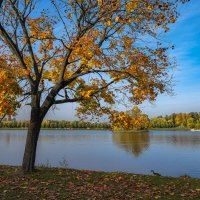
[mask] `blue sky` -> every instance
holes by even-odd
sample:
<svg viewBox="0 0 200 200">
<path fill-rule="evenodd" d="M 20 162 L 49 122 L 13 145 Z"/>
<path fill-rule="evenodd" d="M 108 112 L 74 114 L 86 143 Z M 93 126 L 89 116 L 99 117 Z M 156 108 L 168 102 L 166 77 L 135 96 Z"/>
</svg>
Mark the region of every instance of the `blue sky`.
<svg viewBox="0 0 200 200">
<path fill-rule="evenodd" d="M 170 54 L 171 57 L 175 57 L 178 65 L 174 72 L 174 80 L 175 84 L 174 89 L 175 96 L 170 96 L 163 94 L 159 96 L 154 104 L 152 105 L 148 103 L 141 105 L 142 110 L 152 117 L 153 116 L 170 114 L 174 112 L 176 113 L 181 112 L 191 112 L 193 111 L 200 112 L 200 73 L 200 12 L 199 8 L 200 4 L 200 1 L 194 0 L 190 0 L 192 1 L 180 7 L 179 11 L 181 15 L 176 23 L 171 26 L 171 30 L 167 35 L 165 40 L 169 41 L 170 43 L 175 45 L 175 48 Z"/>
<path fill-rule="evenodd" d="M 200 112 L 200 9 L 199 11 L 200 4 L 200 0 L 190 0 L 192 1 L 179 7 L 180 16 L 177 22 L 171 26 L 170 32 L 166 35 L 164 39 L 176 47 L 170 54 L 171 57 L 175 57 L 178 65 L 174 72 L 174 95 L 170 96 L 165 94 L 159 95 L 157 99 L 153 104 L 147 103 L 143 103 L 140 107 L 143 111 L 151 117 L 155 116 L 181 112 Z M 69 120 L 75 120 L 75 112 L 76 104 L 68 104 L 59 106 L 54 112 L 49 112 L 47 116 L 48 119 Z M 17 119 L 25 119 L 28 115 L 27 108 L 22 108 L 19 112 Z"/>
</svg>

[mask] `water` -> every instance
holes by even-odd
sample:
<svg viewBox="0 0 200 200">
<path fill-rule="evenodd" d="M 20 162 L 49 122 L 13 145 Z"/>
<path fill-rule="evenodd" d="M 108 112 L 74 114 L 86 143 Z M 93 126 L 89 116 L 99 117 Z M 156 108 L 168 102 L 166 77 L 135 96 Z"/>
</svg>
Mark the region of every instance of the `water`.
<svg viewBox="0 0 200 200">
<path fill-rule="evenodd" d="M 167 176 L 178 176 L 187 174 L 193 177 L 200 177 L 200 133 L 187 131 L 150 131 L 146 133 L 137 133 L 133 134 L 129 133 L 118 134 L 114 134 L 110 131 L 80 130 L 46 130 L 41 132 L 38 144 L 36 163 L 38 165 L 45 165 L 58 166 L 58 167 L 67 162 L 70 168 L 95 170 L 108 171 L 120 171 L 147 174 L 150 174 L 150 170 L 153 170 Z M 22 160 L 26 136 L 26 131 L 20 130 L 0 130 L 0 165 L 20 165 Z"/>
</svg>

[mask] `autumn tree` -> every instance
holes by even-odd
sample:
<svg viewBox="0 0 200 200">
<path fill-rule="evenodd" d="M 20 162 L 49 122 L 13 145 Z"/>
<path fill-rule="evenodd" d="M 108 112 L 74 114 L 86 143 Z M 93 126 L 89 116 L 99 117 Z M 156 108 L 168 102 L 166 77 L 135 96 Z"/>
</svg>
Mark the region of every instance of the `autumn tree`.
<svg viewBox="0 0 200 200">
<path fill-rule="evenodd" d="M 3 69 L 0 69 L 0 87 L 1 85 L 0 94 L 0 123 L 2 119 L 3 120 L 6 115 L 13 115 L 18 107 L 19 107 L 20 103 L 17 98 L 19 96 L 22 94 L 22 90 L 19 86 L 18 82 L 17 81 L 17 75 L 15 76 L 11 68 L 13 67 L 10 67 L 10 70 L 6 70 L 7 65 L 6 62 L 0 59 L 0 64 Z M 6 64 L 6 68 L 5 66 L 4 64 Z"/>
<path fill-rule="evenodd" d="M 148 115 L 142 113 L 142 111 L 136 106 L 134 106 L 130 111 L 124 112 L 113 111 L 112 115 L 111 116 L 112 128 L 114 131 L 123 130 L 121 131 L 128 130 L 147 130 L 150 126 L 150 120 L 148 117 Z"/>
<path fill-rule="evenodd" d="M 176 22 L 178 15 L 176 10 L 178 4 L 185 1 L 181 0 L 71 0 L 57 0 L 45 1 L 45 7 L 38 7 L 40 4 L 33 0 L 0 0 L 0 56 L 1 74 L 7 74 L 0 77 L 0 83 L 6 84 L 1 89 L 0 102 L 1 107 L 0 115 L 2 115 L 12 107 L 12 113 L 19 105 L 20 101 L 26 99 L 31 108 L 31 115 L 22 167 L 26 171 L 34 170 L 37 143 L 42 122 L 49 109 L 58 104 L 77 102 L 80 106 L 77 110 L 78 114 L 82 113 L 88 115 L 95 114 L 99 116 L 110 113 L 115 102 L 127 100 L 138 104 L 146 100 L 153 101 L 159 93 L 165 92 L 169 86 L 170 78 L 168 74 L 169 68 L 173 65 L 167 54 L 168 47 L 159 40 L 160 33 L 169 31 L 169 24 Z M 8 97 L 2 94 L 6 93 L 12 95 Z"/>
</svg>

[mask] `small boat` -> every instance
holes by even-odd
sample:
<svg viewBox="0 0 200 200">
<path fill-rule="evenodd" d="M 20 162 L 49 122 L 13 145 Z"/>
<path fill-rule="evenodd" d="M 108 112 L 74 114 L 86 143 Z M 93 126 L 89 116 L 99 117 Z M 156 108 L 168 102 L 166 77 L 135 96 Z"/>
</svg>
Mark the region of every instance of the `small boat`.
<svg viewBox="0 0 200 200">
<path fill-rule="evenodd" d="M 196 129 L 191 129 L 191 131 L 193 131 L 200 132 L 200 130 Z"/>
</svg>

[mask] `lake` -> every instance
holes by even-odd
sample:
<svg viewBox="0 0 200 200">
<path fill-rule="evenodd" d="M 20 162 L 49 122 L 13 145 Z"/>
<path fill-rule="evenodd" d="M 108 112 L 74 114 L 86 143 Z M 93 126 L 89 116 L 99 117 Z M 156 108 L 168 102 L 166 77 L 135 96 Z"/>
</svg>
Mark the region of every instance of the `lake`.
<svg viewBox="0 0 200 200">
<path fill-rule="evenodd" d="M 36 161 L 37 165 L 44 165 L 62 167 L 66 167 L 66 162 L 69 168 L 108 171 L 118 171 L 145 174 L 151 174 L 151 170 L 158 172 L 164 176 L 178 176 L 187 174 L 192 177 L 196 177 L 200 178 L 200 133 L 187 131 L 151 131 L 143 133 L 137 133 L 133 134 L 129 133 L 116 133 L 114 134 L 110 131 L 88 130 L 42 130 L 39 138 Z M 20 165 L 22 160 L 26 137 L 26 131 L 20 130 L 0 130 L 0 165 Z"/>
</svg>

